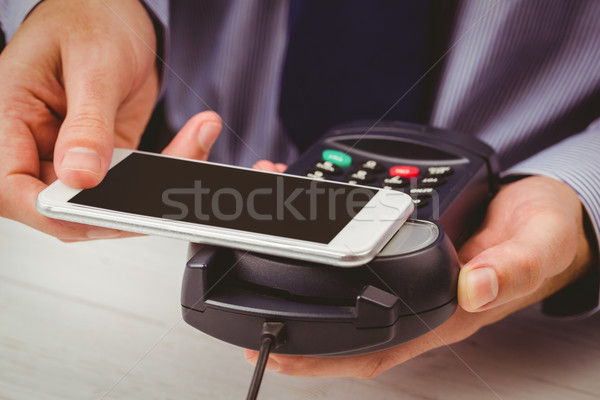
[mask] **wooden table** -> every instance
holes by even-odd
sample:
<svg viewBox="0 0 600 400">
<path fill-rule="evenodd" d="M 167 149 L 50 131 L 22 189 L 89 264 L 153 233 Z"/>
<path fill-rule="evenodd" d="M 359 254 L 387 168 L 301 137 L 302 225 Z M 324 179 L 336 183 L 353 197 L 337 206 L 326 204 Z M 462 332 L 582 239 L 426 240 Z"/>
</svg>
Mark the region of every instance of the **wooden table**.
<svg viewBox="0 0 600 400">
<path fill-rule="evenodd" d="M 244 358 L 241 349 L 212 338 L 187 325 L 181 318 L 179 294 L 187 247 L 186 243 L 162 238 L 148 237 L 66 244 L 12 221 L 0 218 L 0 398 L 24 400 L 64 399 L 245 399 L 253 368 Z M 348 379 L 302 379 L 266 372 L 259 399 L 478 399 L 600 399 L 600 315 L 581 321 L 560 321 L 543 317 L 536 308 L 529 308 L 481 331 L 467 341 L 433 351 L 395 368 L 372 380 Z"/>
</svg>

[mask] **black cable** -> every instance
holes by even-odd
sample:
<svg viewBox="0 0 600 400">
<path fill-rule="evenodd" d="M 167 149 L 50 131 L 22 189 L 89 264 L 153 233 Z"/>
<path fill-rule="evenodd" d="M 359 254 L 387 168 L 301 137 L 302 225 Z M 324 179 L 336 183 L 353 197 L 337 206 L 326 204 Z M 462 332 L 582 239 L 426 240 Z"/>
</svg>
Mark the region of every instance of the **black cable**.
<svg viewBox="0 0 600 400">
<path fill-rule="evenodd" d="M 247 398 L 247 400 L 255 400 L 259 391 L 262 380 L 267 362 L 273 341 L 272 337 L 264 337 L 262 340 L 261 346 L 259 351 L 259 355 L 250 386 Z"/>
<path fill-rule="evenodd" d="M 280 322 L 264 322 L 261 335 L 261 345 L 259 351 L 259 355 L 248 393 L 247 400 L 255 400 L 258 394 L 266 366 L 271 350 L 275 349 L 285 344 L 285 325 Z"/>
</svg>

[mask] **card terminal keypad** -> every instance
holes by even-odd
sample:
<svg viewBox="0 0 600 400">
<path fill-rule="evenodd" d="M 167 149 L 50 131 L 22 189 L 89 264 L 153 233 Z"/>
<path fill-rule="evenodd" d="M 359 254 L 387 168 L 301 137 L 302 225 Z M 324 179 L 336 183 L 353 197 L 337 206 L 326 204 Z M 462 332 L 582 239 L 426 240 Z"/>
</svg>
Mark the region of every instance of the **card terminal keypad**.
<svg viewBox="0 0 600 400">
<path fill-rule="evenodd" d="M 432 166 L 419 161 L 418 165 L 402 163 L 401 164 L 373 159 L 366 159 L 353 156 L 340 150 L 328 148 L 322 151 L 320 160 L 315 160 L 312 168 L 303 174 L 311 178 L 332 180 L 402 191 L 410 194 L 416 207 L 423 207 L 428 204 L 434 189 L 439 188 L 447 183 L 447 178 L 454 173 L 454 167 L 436 162 Z"/>
</svg>

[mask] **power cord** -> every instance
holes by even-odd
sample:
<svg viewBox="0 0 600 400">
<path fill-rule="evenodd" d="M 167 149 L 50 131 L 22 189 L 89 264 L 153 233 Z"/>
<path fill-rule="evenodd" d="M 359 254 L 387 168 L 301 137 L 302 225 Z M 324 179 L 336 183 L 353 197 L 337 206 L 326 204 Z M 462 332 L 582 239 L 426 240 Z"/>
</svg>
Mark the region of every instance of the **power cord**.
<svg viewBox="0 0 600 400">
<path fill-rule="evenodd" d="M 247 398 L 247 400 L 255 400 L 258 394 L 270 352 L 280 347 L 286 343 L 285 330 L 285 325 L 281 322 L 264 322 L 261 335 L 261 344 L 258 359 L 251 382 Z"/>
</svg>

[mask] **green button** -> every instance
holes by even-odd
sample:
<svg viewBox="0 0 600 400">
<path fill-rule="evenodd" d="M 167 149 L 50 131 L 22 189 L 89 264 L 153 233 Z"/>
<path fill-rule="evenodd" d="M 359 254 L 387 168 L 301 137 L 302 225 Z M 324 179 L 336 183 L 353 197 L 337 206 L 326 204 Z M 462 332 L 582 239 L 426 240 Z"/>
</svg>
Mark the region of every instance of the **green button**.
<svg viewBox="0 0 600 400">
<path fill-rule="evenodd" d="M 328 161 L 342 168 L 348 168 L 352 163 L 352 157 L 345 153 L 340 151 L 334 150 L 328 149 L 330 150 L 324 150 L 322 154 L 323 161 Z"/>
</svg>

